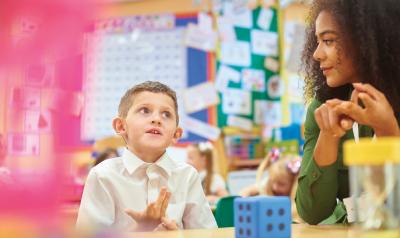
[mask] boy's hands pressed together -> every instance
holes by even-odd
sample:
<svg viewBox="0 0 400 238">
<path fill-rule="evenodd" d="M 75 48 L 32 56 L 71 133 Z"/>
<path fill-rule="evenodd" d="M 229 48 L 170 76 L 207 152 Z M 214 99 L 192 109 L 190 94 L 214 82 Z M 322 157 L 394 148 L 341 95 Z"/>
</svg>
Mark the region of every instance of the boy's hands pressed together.
<svg viewBox="0 0 400 238">
<path fill-rule="evenodd" d="M 157 226 L 154 230 L 155 231 L 172 230 L 178 230 L 178 227 L 175 220 L 169 219 L 165 217 L 164 217 L 161 219 L 162 223 Z"/>
<path fill-rule="evenodd" d="M 177 228 L 175 221 L 166 218 L 166 210 L 168 206 L 169 200 L 171 196 L 171 192 L 167 191 L 167 190 L 164 186 L 160 191 L 159 195 L 156 201 L 149 204 L 144 211 L 140 212 L 134 211 L 130 209 L 126 209 L 126 213 L 137 222 L 137 231 L 150 231 L 155 229 L 159 229 L 160 225 L 164 227 L 165 229 L 170 230 L 176 230 Z"/>
</svg>

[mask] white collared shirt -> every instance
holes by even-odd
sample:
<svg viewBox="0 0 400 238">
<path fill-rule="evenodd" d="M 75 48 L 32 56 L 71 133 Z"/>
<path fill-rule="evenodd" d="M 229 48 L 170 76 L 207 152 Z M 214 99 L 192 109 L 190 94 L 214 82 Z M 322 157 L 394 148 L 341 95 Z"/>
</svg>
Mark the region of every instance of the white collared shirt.
<svg viewBox="0 0 400 238">
<path fill-rule="evenodd" d="M 127 149 L 125 149 L 122 156 L 106 160 L 91 169 L 86 182 L 79 210 L 77 222 L 77 227 L 83 228 L 86 226 L 105 227 L 103 226 L 112 227 L 119 230 L 128 231 L 134 229 L 136 222 L 124 212 L 127 208 L 137 211 L 143 211 L 150 202 L 154 202 L 157 198 L 161 187 L 166 186 L 172 195 L 166 213 L 168 218 L 176 220 L 179 229 L 212 228 L 217 228 L 216 223 L 208 203 L 205 197 L 198 174 L 194 168 L 185 163 L 172 160 L 166 153 L 154 163 L 146 163 L 140 159 Z"/>
</svg>

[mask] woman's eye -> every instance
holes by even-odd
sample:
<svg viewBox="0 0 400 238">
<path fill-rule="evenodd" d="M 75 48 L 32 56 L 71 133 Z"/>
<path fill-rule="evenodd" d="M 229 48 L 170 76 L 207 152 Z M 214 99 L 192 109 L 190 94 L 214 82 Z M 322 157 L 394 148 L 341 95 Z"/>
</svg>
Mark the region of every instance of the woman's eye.
<svg viewBox="0 0 400 238">
<path fill-rule="evenodd" d="M 335 39 L 324 39 L 320 40 L 317 40 L 317 45 L 321 44 L 322 41 L 326 46 L 330 46 L 337 40 Z"/>
<path fill-rule="evenodd" d="M 336 40 L 330 39 L 326 39 L 322 41 L 328 46 L 332 45 L 335 41 Z"/>
</svg>

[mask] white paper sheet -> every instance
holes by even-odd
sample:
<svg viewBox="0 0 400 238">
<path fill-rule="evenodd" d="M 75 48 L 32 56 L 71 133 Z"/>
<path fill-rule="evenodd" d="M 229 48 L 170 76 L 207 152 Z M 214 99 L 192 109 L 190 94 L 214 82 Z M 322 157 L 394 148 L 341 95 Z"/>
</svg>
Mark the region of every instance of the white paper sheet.
<svg viewBox="0 0 400 238">
<path fill-rule="evenodd" d="M 34 156 L 39 155 L 40 151 L 40 147 L 39 134 L 28 134 L 16 133 L 14 134 L 9 134 L 8 137 L 8 150 L 10 154 L 10 155 L 27 156 Z"/>
<path fill-rule="evenodd" d="M 266 100 L 255 100 L 254 103 L 254 118 L 253 118 L 255 123 L 259 125 L 263 123 L 264 114 L 265 110 L 267 107 L 268 101 Z"/>
<path fill-rule="evenodd" d="M 217 127 L 208 124 L 204 122 L 194 118 L 190 117 L 183 117 L 182 120 L 182 124 L 185 129 L 192 133 L 196 134 L 205 138 L 213 141 L 218 139 L 221 133 L 221 129 Z"/>
<path fill-rule="evenodd" d="M 272 19 L 274 14 L 272 9 L 261 8 L 257 21 L 257 25 L 262 29 L 267 31 L 268 30 L 269 30 Z"/>
<path fill-rule="evenodd" d="M 215 86 L 218 91 L 222 92 L 227 89 L 230 81 L 237 83 L 241 82 L 240 81 L 240 73 L 236 70 L 228 66 L 221 64 L 218 70 L 217 77 L 216 76 Z"/>
<path fill-rule="evenodd" d="M 282 107 L 281 102 L 277 101 L 268 101 L 266 105 L 266 108 L 262 109 L 264 110 L 263 119 L 264 124 L 274 127 L 277 127 L 281 125 L 282 119 Z"/>
<path fill-rule="evenodd" d="M 192 24 L 188 24 L 185 36 L 184 43 L 187 46 L 198 49 L 206 51 L 215 51 L 216 44 L 217 38 L 216 32 L 212 30 L 208 31 L 204 31 L 203 29 L 196 25 Z"/>
<path fill-rule="evenodd" d="M 221 45 L 221 53 L 220 57 L 221 57 L 220 61 L 225 64 L 230 65 L 246 67 L 249 67 L 251 63 L 250 46 L 248 42 L 238 41 L 234 42 L 223 42 Z"/>
<path fill-rule="evenodd" d="M 233 114 L 250 115 L 251 113 L 251 94 L 250 92 L 238 89 L 228 89 L 223 92 L 223 96 L 222 100 L 223 102 L 222 109 L 225 114 Z"/>
<path fill-rule="evenodd" d="M 278 54 L 278 34 L 275 32 L 271 32 L 256 30 L 252 30 L 251 33 L 251 41 L 252 51 L 254 54 L 272 56 L 277 56 Z"/>
<path fill-rule="evenodd" d="M 220 41 L 223 42 L 234 41 L 236 40 L 236 36 L 232 20 L 229 18 L 222 16 L 218 16 L 217 21 L 218 32 Z"/>
<path fill-rule="evenodd" d="M 244 9 L 244 10 L 235 14 L 234 19 L 233 17 L 234 26 L 244 28 L 251 28 L 253 27 L 252 16 L 252 11 L 249 9 Z"/>
<path fill-rule="evenodd" d="M 210 106 L 216 105 L 220 102 L 218 94 L 215 87 L 212 82 L 206 82 L 184 90 L 183 94 L 186 113 L 191 113 L 205 109 L 209 107 Z"/>
<path fill-rule="evenodd" d="M 252 16 L 252 11 L 245 6 L 247 5 L 242 3 L 244 2 L 236 2 L 236 3 L 228 1 L 223 2 L 223 16 L 228 18 L 232 20 L 234 26 L 244 28 L 251 28 L 253 27 Z"/>
<path fill-rule="evenodd" d="M 27 110 L 25 113 L 25 131 L 30 132 L 46 132 L 50 131 L 51 125 L 51 115 L 49 111 L 39 111 Z"/>
<path fill-rule="evenodd" d="M 198 15 L 198 26 L 201 30 L 206 32 L 211 31 L 213 30 L 212 25 L 212 17 L 206 13 L 204 12 L 200 12 Z"/>
<path fill-rule="evenodd" d="M 251 131 L 252 129 L 252 120 L 246 118 L 230 115 L 229 115 L 227 119 L 227 125 L 230 126 L 236 127 L 247 131 Z"/>
<path fill-rule="evenodd" d="M 261 70 L 253 69 L 243 69 L 242 72 L 242 89 L 259 92 L 265 92 L 266 89 L 265 84 L 266 79 L 265 78 L 265 71 Z"/>
</svg>

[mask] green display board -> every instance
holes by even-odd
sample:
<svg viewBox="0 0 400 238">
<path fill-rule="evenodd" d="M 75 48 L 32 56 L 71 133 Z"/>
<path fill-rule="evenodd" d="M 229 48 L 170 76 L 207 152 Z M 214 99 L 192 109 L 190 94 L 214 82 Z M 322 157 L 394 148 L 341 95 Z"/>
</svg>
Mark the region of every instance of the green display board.
<svg viewBox="0 0 400 238">
<path fill-rule="evenodd" d="M 234 28 L 235 32 L 237 41 L 248 42 L 251 44 L 252 39 L 251 35 L 253 30 L 260 30 L 264 32 L 271 32 L 278 33 L 278 20 L 277 11 L 274 7 L 270 9 L 273 13 L 268 30 L 264 26 L 264 29 L 260 28 L 258 20 L 262 9 L 260 6 L 252 11 L 252 27 L 250 28 L 237 27 L 236 25 Z M 265 58 L 271 58 L 275 60 L 275 62 L 279 62 L 279 49 L 278 52 L 278 56 L 274 56 L 254 54 L 254 53 L 250 48 L 251 56 L 251 62 L 249 67 L 244 67 L 232 65 L 226 65 L 240 72 L 244 69 L 250 68 L 251 69 L 263 70 L 265 73 L 265 85 L 267 89 L 268 83 L 272 76 L 279 76 L 279 69 L 276 73 L 265 68 L 264 64 Z M 249 119 L 253 121 L 253 126 L 257 124 L 254 123 L 255 117 L 255 108 L 254 101 L 257 100 L 280 101 L 280 97 L 271 97 L 266 89 L 265 91 L 250 91 L 251 95 L 251 113 L 247 115 L 242 115 L 238 114 L 233 116 L 237 116 Z M 218 126 L 221 128 L 227 126 L 227 119 L 229 115 L 224 112 L 223 107 L 223 101 L 218 106 Z M 239 82 L 229 81 L 228 88 L 231 89 L 242 89 L 242 78 Z M 217 56 L 217 73 L 221 65 L 221 58 Z M 222 94 L 224 93 L 220 93 L 221 99 L 224 100 Z M 277 44 L 279 44 L 279 40 L 277 40 Z"/>
</svg>

